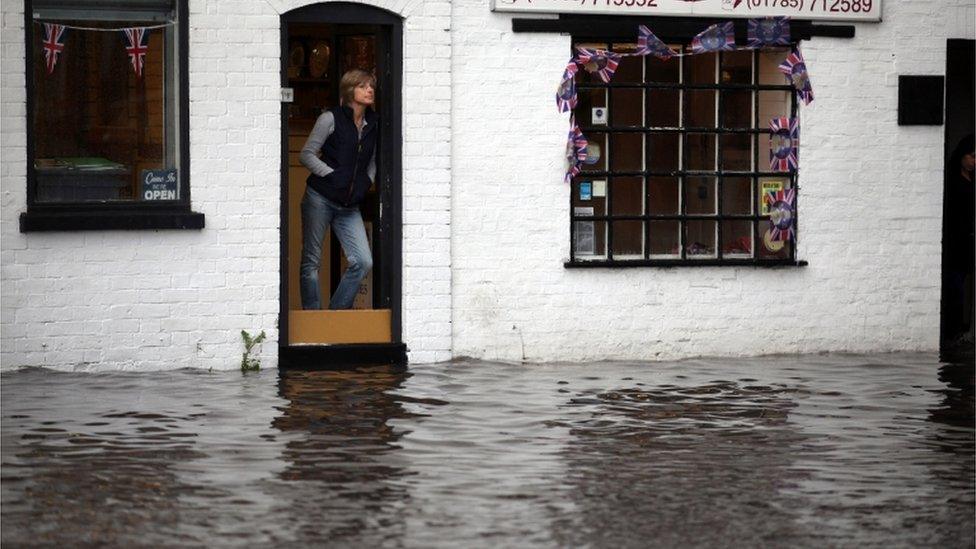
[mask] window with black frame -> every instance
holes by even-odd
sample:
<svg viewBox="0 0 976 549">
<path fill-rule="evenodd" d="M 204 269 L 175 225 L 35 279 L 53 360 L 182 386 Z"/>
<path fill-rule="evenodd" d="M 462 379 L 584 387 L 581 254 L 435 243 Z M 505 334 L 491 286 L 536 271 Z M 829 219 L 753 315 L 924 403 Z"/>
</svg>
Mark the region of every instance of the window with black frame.
<svg viewBox="0 0 976 549">
<path fill-rule="evenodd" d="M 181 10 L 176 0 L 34 0 L 28 3 L 30 22 L 26 38 L 29 42 L 28 77 L 31 81 L 30 113 L 29 206 L 34 207 L 78 205 L 87 208 L 132 205 L 170 207 L 189 203 L 184 158 L 186 149 L 185 102 L 180 82 L 182 50 L 179 37 Z"/>
<path fill-rule="evenodd" d="M 795 239 L 776 238 L 769 228 L 770 209 L 763 196 L 769 191 L 795 189 L 796 172 L 771 171 L 769 156 L 772 118 L 798 116 L 794 92 L 778 68 L 789 53 L 788 47 L 686 55 L 665 60 L 650 56 L 622 57 L 610 84 L 581 69 L 576 76 L 580 99 L 573 113 L 589 144 L 589 158 L 572 182 L 571 265 L 772 264 L 795 261 Z M 576 41 L 574 46 L 632 54 L 637 44 Z M 675 51 L 689 52 L 689 48 L 671 44 Z"/>
</svg>

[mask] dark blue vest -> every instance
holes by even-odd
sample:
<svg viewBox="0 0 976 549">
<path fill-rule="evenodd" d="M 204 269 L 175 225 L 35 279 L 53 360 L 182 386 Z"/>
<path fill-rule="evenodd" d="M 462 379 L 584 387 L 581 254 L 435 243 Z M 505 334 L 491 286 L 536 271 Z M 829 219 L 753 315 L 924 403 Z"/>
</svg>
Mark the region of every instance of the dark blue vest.
<svg viewBox="0 0 976 549">
<path fill-rule="evenodd" d="M 366 123 L 361 138 L 355 124 L 351 108 L 344 106 L 331 109 L 335 122 L 334 130 L 324 143 L 321 150 L 321 159 L 335 170 L 323 178 L 312 174 L 307 178 L 307 184 L 330 200 L 347 207 L 358 205 L 363 199 L 370 185 L 368 166 L 375 150 L 378 133 L 378 115 L 371 109 L 367 109 L 364 115 Z"/>
</svg>

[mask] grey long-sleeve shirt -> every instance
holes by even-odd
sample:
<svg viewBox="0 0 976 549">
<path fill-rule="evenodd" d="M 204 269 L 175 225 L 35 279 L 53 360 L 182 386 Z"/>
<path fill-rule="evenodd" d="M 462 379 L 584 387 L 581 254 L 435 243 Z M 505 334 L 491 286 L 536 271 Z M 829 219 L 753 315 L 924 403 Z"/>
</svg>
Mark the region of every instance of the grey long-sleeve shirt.
<svg viewBox="0 0 976 549">
<path fill-rule="evenodd" d="M 324 177 L 335 170 L 330 166 L 319 158 L 319 154 L 324 143 L 333 132 L 335 128 L 335 120 L 332 111 L 326 111 L 319 116 L 300 154 L 300 162 L 313 173 L 318 176 Z M 376 171 L 376 156 L 375 152 L 370 160 L 367 170 L 367 175 L 371 181 L 375 181 Z M 359 129 L 360 138 L 367 125 L 364 118 L 363 127 Z"/>
</svg>

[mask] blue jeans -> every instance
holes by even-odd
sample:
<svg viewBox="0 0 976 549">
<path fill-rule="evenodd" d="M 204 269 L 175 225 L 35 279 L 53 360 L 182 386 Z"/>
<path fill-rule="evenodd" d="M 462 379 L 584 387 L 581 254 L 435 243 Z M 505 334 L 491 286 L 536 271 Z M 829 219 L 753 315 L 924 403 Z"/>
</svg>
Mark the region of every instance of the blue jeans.
<svg viewBox="0 0 976 549">
<path fill-rule="evenodd" d="M 300 290 L 303 310 L 322 309 L 319 287 L 319 274 L 322 252 L 322 243 L 326 230 L 330 226 L 340 242 L 348 262 L 348 266 L 329 304 L 330 309 L 351 309 L 361 281 L 372 268 L 372 257 L 363 221 L 358 206 L 344 207 L 332 202 L 308 186 L 301 205 L 303 243 L 300 267 Z"/>
</svg>

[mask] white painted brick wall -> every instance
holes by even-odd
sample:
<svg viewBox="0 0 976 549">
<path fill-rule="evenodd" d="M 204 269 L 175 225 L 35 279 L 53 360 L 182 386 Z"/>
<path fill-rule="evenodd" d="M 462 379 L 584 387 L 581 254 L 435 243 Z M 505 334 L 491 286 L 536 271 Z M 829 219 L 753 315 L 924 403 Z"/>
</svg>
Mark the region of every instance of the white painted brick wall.
<svg viewBox="0 0 976 549">
<path fill-rule="evenodd" d="M 886 0 L 882 24 L 858 24 L 853 40 L 817 38 L 802 44 L 818 100 L 802 110 L 799 257 L 810 262 L 809 267 L 774 270 L 746 268 L 700 268 L 564 269 L 569 247 L 568 186 L 561 182 L 568 115 L 556 113 L 553 94 L 570 52 L 570 37 L 553 34 L 512 34 L 509 14 L 487 14 L 486 0 L 454 1 L 454 105 L 452 246 L 454 355 L 510 360 L 666 359 L 699 355 L 746 355 L 785 352 L 907 350 L 938 348 L 943 127 L 898 127 L 896 121 L 898 74 L 944 74 L 946 38 L 973 38 L 973 1 Z"/>
<path fill-rule="evenodd" d="M 569 36 L 511 33 L 511 16 L 490 13 L 487 0 L 369 0 L 404 17 L 403 127 L 404 265 L 403 333 L 413 363 L 445 360 L 455 355 L 522 360 L 571 360 L 753 354 L 785 351 L 933 349 L 937 343 L 942 128 L 900 128 L 894 123 L 897 74 L 942 74 L 946 37 L 972 37 L 973 2 L 886 0 L 884 24 L 859 24 L 855 40 L 816 39 L 804 45 L 819 100 L 803 111 L 801 257 L 811 262 L 805 270 L 685 269 L 566 270 L 562 265 L 568 253 L 568 188 L 561 182 L 566 116 L 555 112 L 552 95 L 568 54 Z M 190 127 L 193 210 L 206 214 L 206 230 L 20 234 L 16 219 L 25 208 L 25 109 L 22 2 L 3 2 L 0 95 L 0 266 L 2 270 L 0 366 L 115 369 L 236 368 L 241 357 L 240 329 L 269 332 L 262 356 L 265 366 L 276 365 L 280 161 L 279 14 L 310 2 L 279 0 L 190 0 Z"/>
<path fill-rule="evenodd" d="M 242 349 L 240 330 L 269 333 L 261 355 L 264 367 L 275 367 L 279 287 L 280 75 L 279 14 L 311 2 L 239 0 L 190 0 L 189 90 L 192 209 L 206 215 L 206 229 L 198 231 L 19 233 L 17 216 L 26 209 L 25 119 L 23 3 L 2 3 L 2 203 L 0 255 L 2 266 L 2 344 L 1 367 L 38 366 L 66 369 L 107 369 L 238 368 Z M 450 107 L 450 4 L 447 0 L 368 2 L 404 17 L 404 136 L 403 181 L 405 234 L 416 235 L 404 242 L 404 286 L 412 291 L 404 300 L 403 335 L 415 363 L 450 358 Z"/>
</svg>

